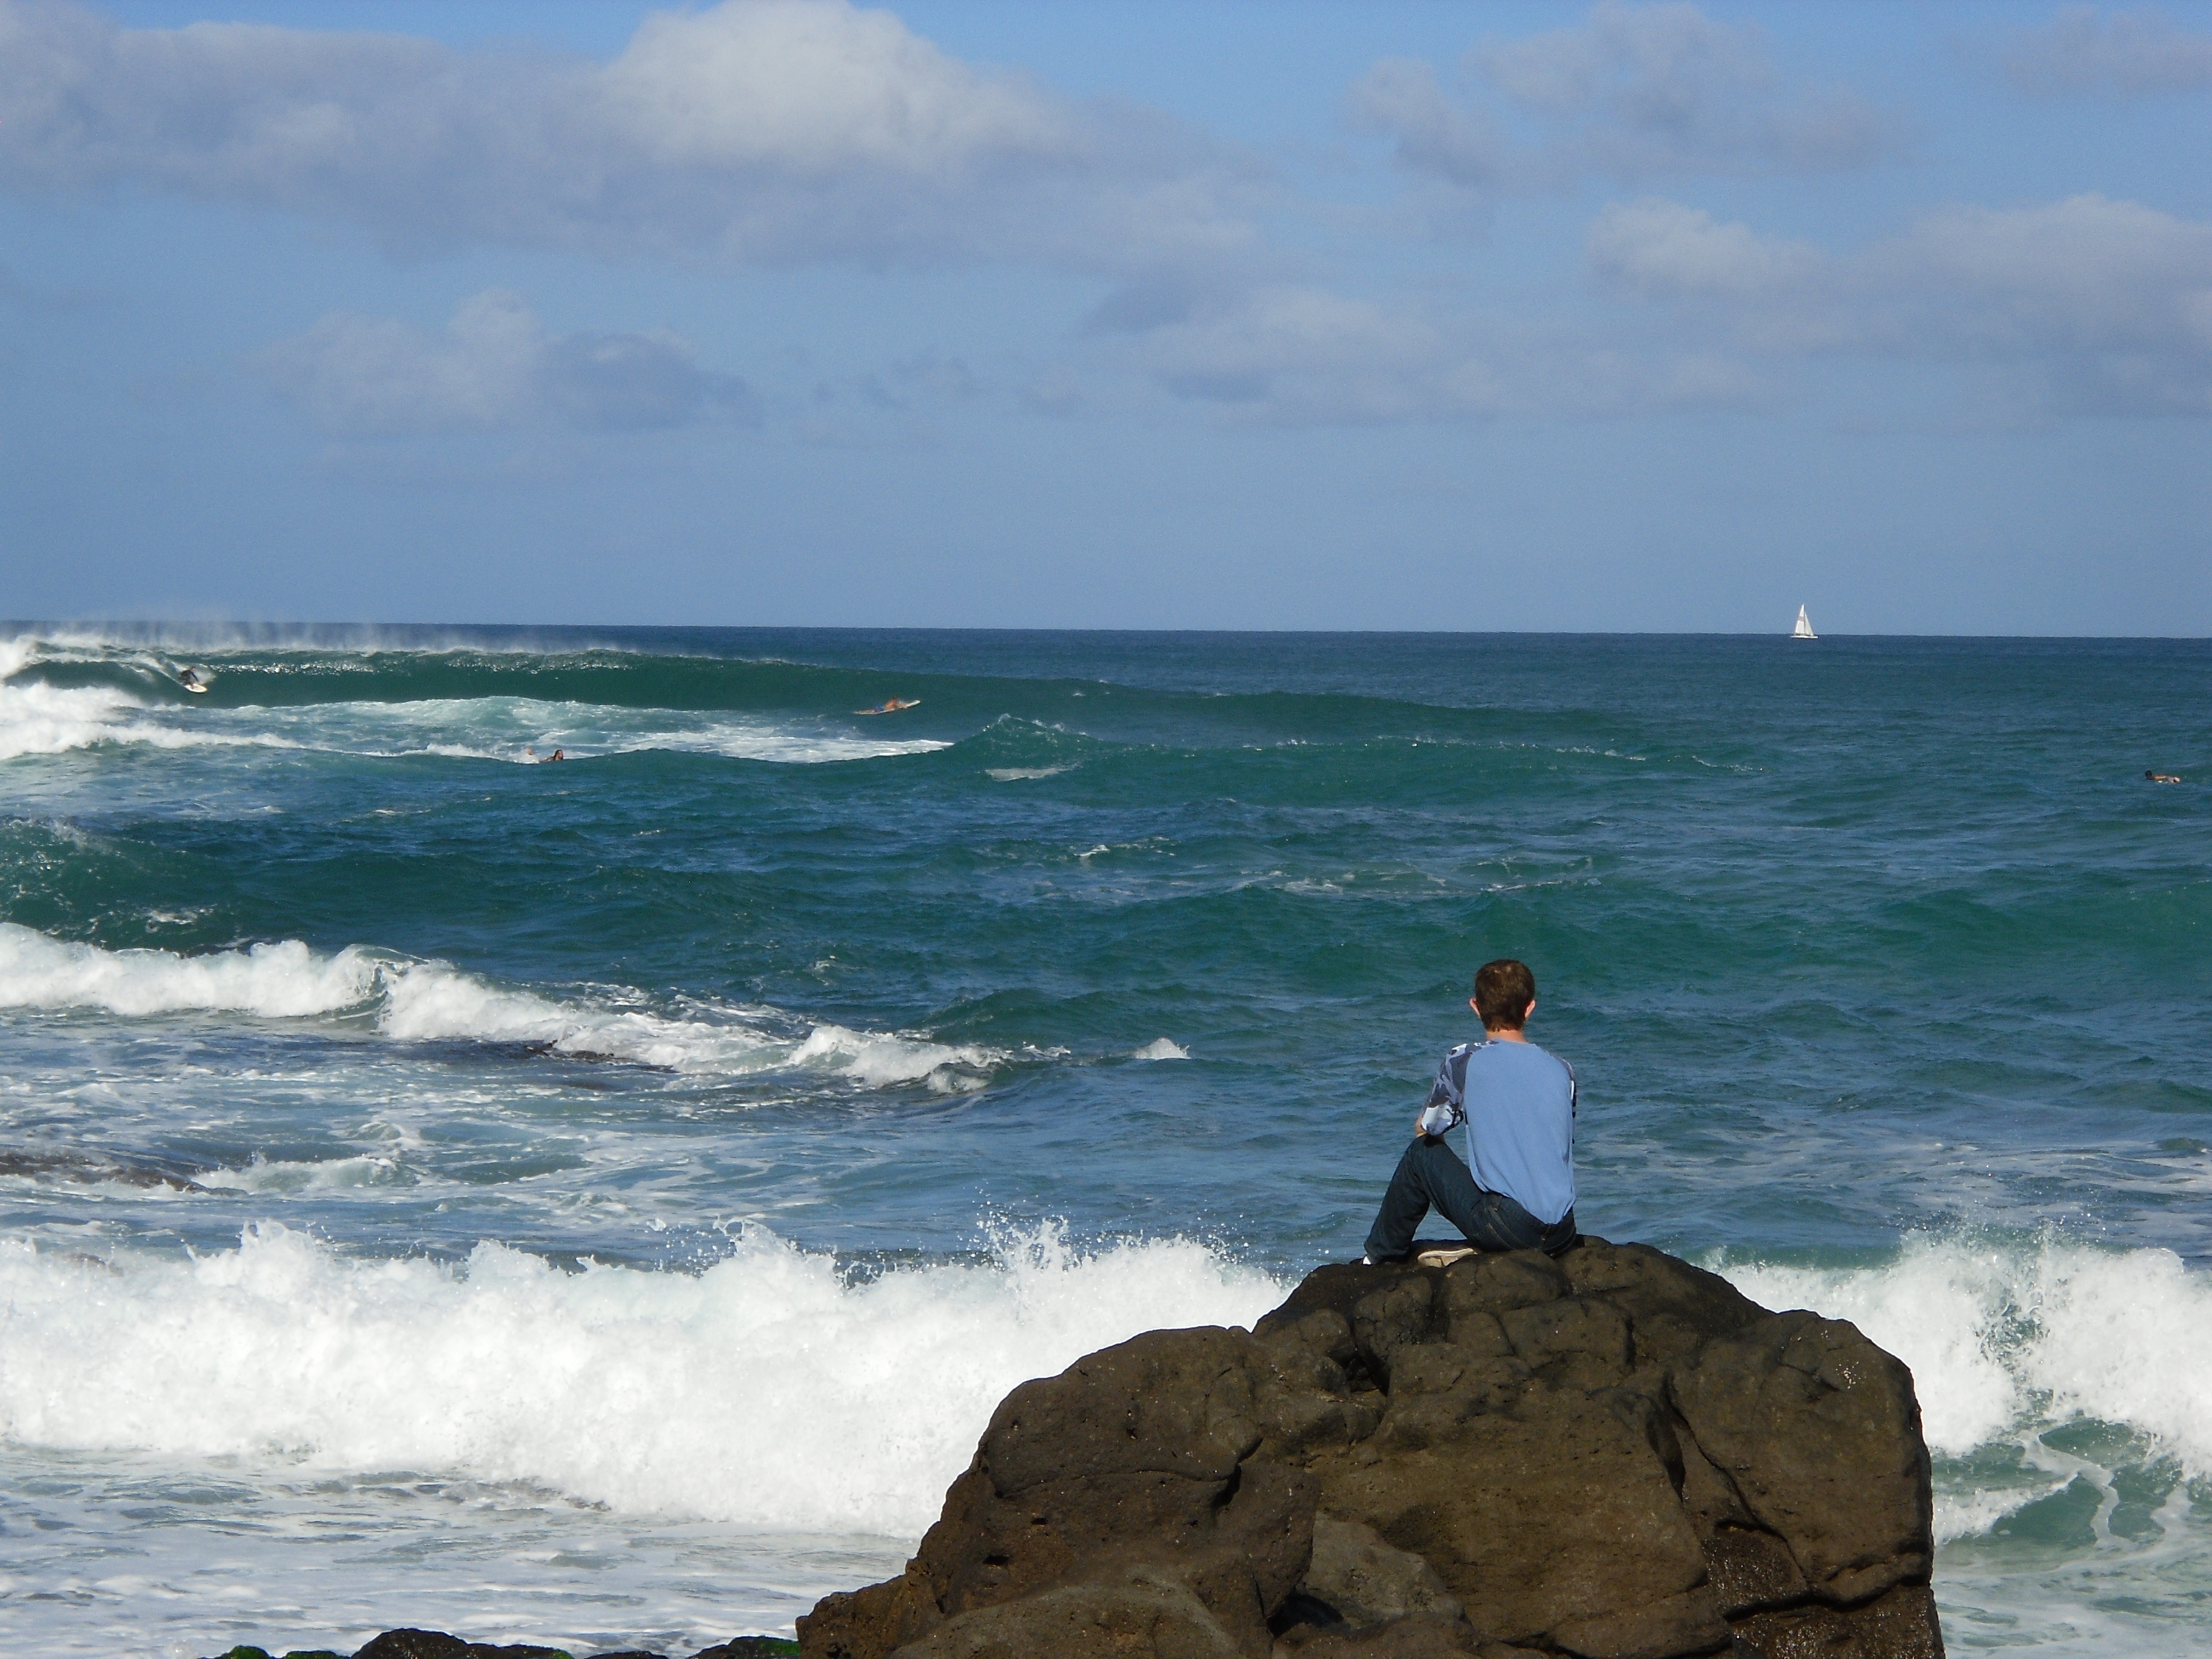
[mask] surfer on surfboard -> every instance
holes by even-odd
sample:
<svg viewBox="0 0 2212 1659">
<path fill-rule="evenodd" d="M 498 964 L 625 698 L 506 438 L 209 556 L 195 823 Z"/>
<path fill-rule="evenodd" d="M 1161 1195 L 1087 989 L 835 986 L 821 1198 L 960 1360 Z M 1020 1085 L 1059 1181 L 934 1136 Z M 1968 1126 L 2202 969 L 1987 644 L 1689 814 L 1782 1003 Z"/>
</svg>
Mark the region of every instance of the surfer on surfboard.
<svg viewBox="0 0 2212 1659">
<path fill-rule="evenodd" d="M 205 694 L 209 689 L 208 681 L 193 667 L 186 666 L 181 669 L 177 678 L 179 684 L 189 693 Z"/>
<path fill-rule="evenodd" d="M 888 699 L 879 706 L 854 711 L 857 715 L 879 715 L 904 711 L 918 706 L 921 699 L 905 700 L 895 696 Z"/>
</svg>

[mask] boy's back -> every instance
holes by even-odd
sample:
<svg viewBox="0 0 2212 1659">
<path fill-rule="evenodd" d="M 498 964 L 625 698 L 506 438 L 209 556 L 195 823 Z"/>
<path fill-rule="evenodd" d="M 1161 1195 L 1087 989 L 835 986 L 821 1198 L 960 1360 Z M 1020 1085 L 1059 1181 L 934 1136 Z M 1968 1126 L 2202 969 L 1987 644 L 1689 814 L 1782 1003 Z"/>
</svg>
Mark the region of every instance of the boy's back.
<svg viewBox="0 0 2212 1659">
<path fill-rule="evenodd" d="M 1456 1072 L 1461 1084 L 1458 1103 L 1467 1117 L 1468 1166 L 1478 1184 L 1486 1190 L 1511 1195 L 1540 1222 L 1555 1224 L 1572 1210 L 1577 1199 L 1572 1160 L 1577 1091 L 1571 1066 L 1530 1042 L 1486 1042 L 1455 1049 L 1445 1063 L 1446 1072 Z"/>
</svg>

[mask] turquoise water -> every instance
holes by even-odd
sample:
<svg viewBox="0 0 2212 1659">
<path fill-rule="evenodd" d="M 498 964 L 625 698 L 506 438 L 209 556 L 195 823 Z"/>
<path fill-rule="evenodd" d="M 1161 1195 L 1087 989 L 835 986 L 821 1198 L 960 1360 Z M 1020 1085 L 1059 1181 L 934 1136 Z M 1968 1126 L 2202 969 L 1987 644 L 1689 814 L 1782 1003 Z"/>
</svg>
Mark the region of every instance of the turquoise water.
<svg viewBox="0 0 2212 1659">
<path fill-rule="evenodd" d="M 1006 1386 L 1151 1324 L 1252 1318 L 1316 1262 L 1354 1253 L 1437 1057 L 1468 1033 L 1467 978 L 1490 955 L 1522 956 L 1540 980 L 1534 1036 L 1577 1065 L 1584 1231 L 1652 1242 L 1721 1267 L 1764 1300 L 1850 1316 L 1914 1364 L 1939 1462 L 1940 1589 L 1953 1645 L 2194 1651 L 2212 1587 L 2212 648 L 2201 642 L 724 631 L 142 636 L 18 627 L 0 654 L 0 1524 L 24 1545 L 0 1582 L 0 1626 L 54 1652 L 105 1651 L 127 1629 L 192 1654 L 246 1637 L 310 1644 L 442 1615 L 480 1636 L 668 1642 L 782 1626 L 817 1593 L 896 1569 Z"/>
</svg>

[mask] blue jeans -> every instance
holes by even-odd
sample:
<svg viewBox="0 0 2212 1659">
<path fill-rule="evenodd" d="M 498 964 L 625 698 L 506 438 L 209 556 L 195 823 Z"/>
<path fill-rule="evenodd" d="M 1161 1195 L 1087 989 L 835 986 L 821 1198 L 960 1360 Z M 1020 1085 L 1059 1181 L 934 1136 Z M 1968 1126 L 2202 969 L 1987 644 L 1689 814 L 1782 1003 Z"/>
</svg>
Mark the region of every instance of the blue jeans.
<svg viewBox="0 0 2212 1659">
<path fill-rule="evenodd" d="M 1577 1235 L 1572 1210 L 1554 1224 L 1540 1222 L 1511 1197 L 1480 1188 L 1464 1162 L 1441 1137 L 1419 1136 L 1409 1146 L 1391 1180 L 1366 1243 L 1366 1255 L 1376 1262 L 1404 1257 L 1409 1251 L 1420 1223 L 1432 1207 L 1453 1224 L 1477 1249 L 1499 1251 L 1538 1249 L 1553 1255 L 1571 1246 Z"/>
</svg>

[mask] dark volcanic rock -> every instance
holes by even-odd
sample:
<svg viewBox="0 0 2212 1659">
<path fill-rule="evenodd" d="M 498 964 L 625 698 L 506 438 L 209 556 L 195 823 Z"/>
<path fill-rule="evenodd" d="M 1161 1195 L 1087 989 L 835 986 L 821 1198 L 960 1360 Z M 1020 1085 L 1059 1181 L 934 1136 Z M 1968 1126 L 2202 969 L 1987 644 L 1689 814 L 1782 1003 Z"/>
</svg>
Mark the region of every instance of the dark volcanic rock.
<svg viewBox="0 0 2212 1659">
<path fill-rule="evenodd" d="M 1250 1333 L 1211 1328 L 1148 1333 L 1010 1393 L 902 1577 L 823 1600 L 799 1626 L 806 1659 L 1393 1659 L 1545 1653 L 1623 1659 L 1729 1653 L 1741 1659 L 1941 1659 L 1942 1645 L 1928 1581 L 1932 1556 L 1929 1468 L 1910 1372 L 1847 1323 L 1760 1310 L 1719 1279 L 1653 1249 L 1590 1239 L 1556 1261 L 1534 1252 L 1474 1256 L 1447 1267 L 1321 1267 Z"/>
<path fill-rule="evenodd" d="M 353 1659 L 559 1659 L 562 1650 L 548 1647 L 522 1644 L 495 1645 L 470 1643 L 445 1632 L 404 1628 L 384 1632 L 357 1650 Z"/>
</svg>

